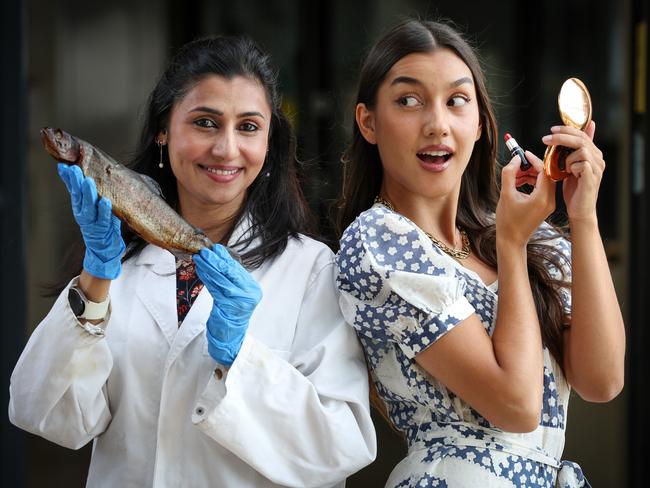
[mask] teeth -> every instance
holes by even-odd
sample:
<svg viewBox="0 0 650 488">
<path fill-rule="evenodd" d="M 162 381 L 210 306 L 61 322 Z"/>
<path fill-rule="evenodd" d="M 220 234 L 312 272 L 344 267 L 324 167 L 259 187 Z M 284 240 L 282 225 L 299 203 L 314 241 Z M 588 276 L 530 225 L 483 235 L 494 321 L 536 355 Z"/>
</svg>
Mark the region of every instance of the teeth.
<svg viewBox="0 0 650 488">
<path fill-rule="evenodd" d="M 432 157 L 445 156 L 449 155 L 450 153 L 443 151 L 432 151 L 428 152 L 424 152 L 420 153 L 417 154 L 432 156 Z"/>
<path fill-rule="evenodd" d="M 221 175 L 232 175 L 236 173 L 237 173 L 238 169 L 226 170 L 206 167 L 205 169 L 209 172 L 214 174 Z"/>
</svg>

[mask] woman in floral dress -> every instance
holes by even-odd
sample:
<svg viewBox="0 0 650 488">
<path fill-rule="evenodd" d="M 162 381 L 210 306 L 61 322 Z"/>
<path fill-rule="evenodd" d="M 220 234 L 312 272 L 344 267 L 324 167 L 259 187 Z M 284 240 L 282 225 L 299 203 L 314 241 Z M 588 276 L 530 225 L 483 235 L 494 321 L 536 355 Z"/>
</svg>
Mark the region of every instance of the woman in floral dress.
<svg viewBox="0 0 650 488">
<path fill-rule="evenodd" d="M 441 23 L 412 20 L 393 28 L 370 51 L 361 70 L 352 141 L 345 155 L 344 187 L 338 223 L 342 233 L 337 261 L 342 313 L 355 329 L 364 347 L 379 406 L 408 441 L 408 454 L 394 469 L 386 486 L 391 487 L 568 487 L 589 486 L 577 464 L 561 461 L 570 387 L 586 400 L 601 402 L 614 398 L 622 389 L 625 345 L 624 327 L 598 229 L 596 199 L 605 163 L 593 140 L 596 125 L 592 122 L 584 133 L 567 127 L 552 127 L 543 144 L 560 144 L 576 150 L 566 160 L 572 175 L 564 182 L 563 195 L 567 209 L 571 242 L 561 231 L 544 222 L 555 207 L 555 183 L 545 176 L 540 159 L 527 151 L 532 168 L 522 172 L 518 156 L 501 170 L 500 193 L 497 188 L 496 159 L 497 129 L 480 65 L 471 47 L 453 28 Z M 525 182 L 535 187 L 529 195 L 516 190 Z"/>
</svg>

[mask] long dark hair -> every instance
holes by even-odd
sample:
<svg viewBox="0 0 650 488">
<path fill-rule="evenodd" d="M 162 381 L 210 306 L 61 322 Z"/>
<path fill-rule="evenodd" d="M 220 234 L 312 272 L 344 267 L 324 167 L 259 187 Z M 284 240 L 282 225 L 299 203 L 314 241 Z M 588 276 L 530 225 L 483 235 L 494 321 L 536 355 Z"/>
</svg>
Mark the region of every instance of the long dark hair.
<svg viewBox="0 0 650 488">
<path fill-rule="evenodd" d="M 476 142 L 467 167 L 462 177 L 456 224 L 467 231 L 472 247 L 481 260 L 493 267 L 497 267 L 495 213 L 498 198 L 497 173 L 497 127 L 480 62 L 473 49 L 459 32 L 446 23 L 418 20 L 407 20 L 394 27 L 372 47 L 362 65 L 356 103 L 364 103 L 370 109 L 374 108 L 378 89 L 389 71 L 396 62 L 411 53 L 429 53 L 438 49 L 449 49 L 462 59 L 471 71 L 475 84 L 482 130 L 480 139 Z M 540 321 L 543 342 L 561 367 L 563 346 L 562 330 L 569 319 L 564 312 L 560 288 L 569 285 L 562 271 L 566 264 L 549 241 L 551 237 L 540 233 L 531 238 L 527 247 L 529 277 L 538 317 L 546 319 Z M 352 131 L 352 139 L 342 158 L 343 168 L 343 190 L 336 213 L 336 225 L 338 236 L 362 212 L 372 206 L 374 197 L 379 194 L 383 172 L 377 147 L 368 143 L 363 137 L 355 121 Z M 553 266 L 562 272 L 560 279 L 552 276 L 550 270 Z M 553 227 L 553 237 L 564 234 L 560 229 Z"/>
<path fill-rule="evenodd" d="M 160 149 L 156 142 L 157 135 L 168 126 L 172 107 L 181 101 L 197 82 L 206 76 L 215 75 L 230 79 L 236 76 L 248 77 L 258 81 L 264 89 L 272 111 L 267 154 L 264 164 L 256 180 L 249 186 L 244 204 L 232 225 L 243 215 L 250 214 L 252 227 L 237 244 L 236 248 L 245 248 L 252 242 L 260 244 L 248 248 L 241 258 L 247 268 L 258 268 L 263 262 L 281 253 L 286 247 L 289 237 L 302 233 L 313 235 L 314 221 L 301 189 L 295 152 L 295 137 L 291 126 L 281 107 L 281 97 L 278 90 L 277 73 L 268 56 L 251 39 L 241 36 L 218 36 L 195 40 L 183 46 L 173 58 L 157 83 L 149 98 L 145 118 L 134 157 L 127 165 L 136 171 L 149 176 L 158 182 L 166 201 L 174 208 L 178 208 L 177 183 L 165 154 L 163 169 L 159 168 Z M 47 287 L 51 294 L 58 294 L 81 269 L 84 251 L 83 245 L 74 245 L 66 260 L 68 271 L 59 281 Z M 122 234 L 128 249 L 123 262 L 140 252 L 147 243 L 122 223 Z"/>
<path fill-rule="evenodd" d="M 277 73 L 271 64 L 270 58 L 250 38 L 219 36 L 195 40 L 183 46 L 172 60 L 150 95 L 146 116 L 134 158 L 130 165 L 134 170 L 154 178 L 161 186 L 165 199 L 172 207 L 177 208 L 178 197 L 176 180 L 168 163 L 159 168 L 160 151 L 156 139 L 161 130 L 166 130 L 173 106 L 180 101 L 197 82 L 208 75 L 217 75 L 229 79 L 238 76 L 248 77 L 258 81 L 265 91 L 272 112 L 267 155 L 259 175 L 247 190 L 247 195 L 239 216 L 247 214 L 251 216 L 252 228 L 236 246 L 245 247 L 256 240 L 259 244 L 242 255 L 243 263 L 249 268 L 254 268 L 283 251 L 290 236 L 296 236 L 299 232 L 312 233 L 312 218 L 299 183 L 295 153 L 295 140 L 291 126 L 281 107 L 281 97 L 278 90 Z M 125 228 L 122 233 L 129 248 L 125 260 L 138 252 L 145 244 L 140 238 Z"/>
</svg>

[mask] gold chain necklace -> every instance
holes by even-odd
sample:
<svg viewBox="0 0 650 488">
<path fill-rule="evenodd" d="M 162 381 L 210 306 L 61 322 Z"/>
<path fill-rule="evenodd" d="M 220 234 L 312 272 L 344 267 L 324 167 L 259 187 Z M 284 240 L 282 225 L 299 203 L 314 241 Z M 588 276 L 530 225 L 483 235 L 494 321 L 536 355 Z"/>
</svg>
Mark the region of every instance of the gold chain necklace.
<svg viewBox="0 0 650 488">
<path fill-rule="evenodd" d="M 471 253 L 471 249 L 468 236 L 465 230 L 459 229 L 461 235 L 462 245 L 462 249 L 451 248 L 429 233 L 424 230 L 425 235 L 444 252 L 450 256 L 458 260 L 466 259 Z M 374 203 L 380 203 L 392 211 L 397 212 L 391 202 L 378 195 L 374 198 Z"/>
</svg>

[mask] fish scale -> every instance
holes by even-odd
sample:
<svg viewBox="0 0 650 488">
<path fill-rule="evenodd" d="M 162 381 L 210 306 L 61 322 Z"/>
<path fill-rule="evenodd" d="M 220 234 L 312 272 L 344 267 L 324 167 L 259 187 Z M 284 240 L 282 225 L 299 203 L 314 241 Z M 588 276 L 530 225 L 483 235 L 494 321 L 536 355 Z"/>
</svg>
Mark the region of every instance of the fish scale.
<svg viewBox="0 0 650 488">
<path fill-rule="evenodd" d="M 91 144 L 73 136 L 60 129 L 47 128 L 41 129 L 41 136 L 44 147 L 53 158 L 60 162 L 79 165 L 85 175 L 94 179 L 99 196 L 108 198 L 112 204 L 113 213 L 124 222 L 136 233 L 148 242 L 174 252 L 193 254 L 198 253 L 203 248 L 213 246 L 211 240 L 200 230 L 191 225 L 172 208 L 160 195 L 159 187 L 155 181 L 118 163 L 109 156 Z M 231 255 L 239 260 L 238 255 L 232 250 L 227 248 Z"/>
</svg>

